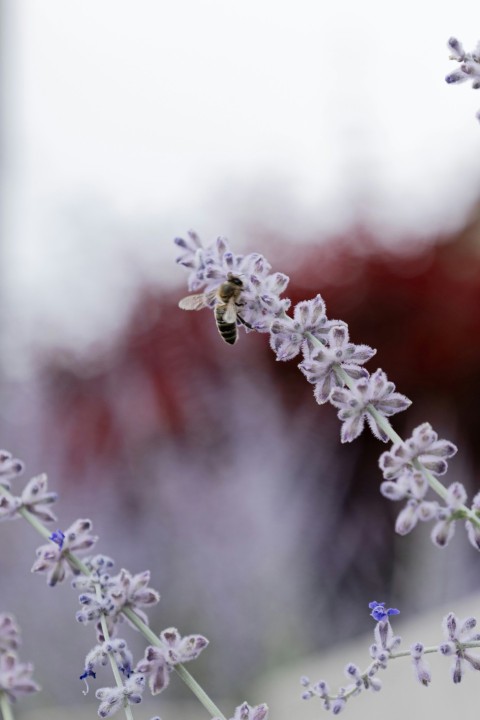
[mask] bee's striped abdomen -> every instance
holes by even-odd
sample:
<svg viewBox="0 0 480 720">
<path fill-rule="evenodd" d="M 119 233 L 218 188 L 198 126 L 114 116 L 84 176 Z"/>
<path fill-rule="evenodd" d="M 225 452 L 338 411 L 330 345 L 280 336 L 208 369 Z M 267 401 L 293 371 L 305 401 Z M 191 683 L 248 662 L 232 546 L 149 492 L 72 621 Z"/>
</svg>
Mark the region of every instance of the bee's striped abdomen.
<svg viewBox="0 0 480 720">
<path fill-rule="evenodd" d="M 237 327 L 236 322 L 228 323 L 223 320 L 226 308 L 226 304 L 221 304 L 216 306 L 215 311 L 215 317 L 218 330 L 224 341 L 228 343 L 233 345 L 237 339 Z"/>
</svg>

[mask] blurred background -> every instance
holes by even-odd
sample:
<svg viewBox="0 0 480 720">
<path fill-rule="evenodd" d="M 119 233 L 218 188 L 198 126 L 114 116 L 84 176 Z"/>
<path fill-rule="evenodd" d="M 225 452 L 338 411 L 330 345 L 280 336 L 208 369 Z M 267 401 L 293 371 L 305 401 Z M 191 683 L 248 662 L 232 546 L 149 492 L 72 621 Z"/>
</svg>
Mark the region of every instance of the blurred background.
<svg viewBox="0 0 480 720">
<path fill-rule="evenodd" d="M 379 349 L 369 369 L 382 367 L 414 405 L 393 423 L 401 435 L 425 420 L 460 447 L 447 480 L 464 482 L 472 494 L 479 484 L 477 399 L 480 387 L 480 127 L 475 118 L 480 99 L 468 86 L 447 87 L 443 77 L 454 68 L 445 41 L 455 34 L 470 50 L 480 37 L 472 27 L 479 8 L 470 0 L 452 12 L 451 2 L 407 0 L 395 6 L 370 0 L 359 3 L 244 1 L 0 0 L 1 29 L 0 444 L 27 462 L 27 477 L 45 471 L 61 496 L 58 511 L 62 528 L 78 517 L 90 517 L 101 540 L 97 548 L 134 573 L 149 568 L 163 599 L 151 615 L 154 630 L 176 625 L 182 633 L 204 633 L 212 643 L 192 671 L 214 696 L 257 703 L 269 698 L 251 697 L 259 677 L 371 630 L 367 602 L 382 599 L 408 616 L 478 590 L 478 556 L 460 533 L 442 553 L 431 546 L 425 526 L 404 539 L 393 536 L 397 508 L 379 495 L 378 455 L 384 449 L 368 435 L 343 448 L 334 408 L 318 406 L 296 363 L 276 363 L 264 335 L 243 334 L 234 349 L 221 342 L 210 313 L 181 313 L 176 303 L 188 291 L 171 239 L 193 227 L 208 243 L 219 234 L 228 236 L 234 252 L 257 251 L 292 279 L 287 293 L 294 303 L 322 292 L 329 317 L 347 320 L 352 340 Z M 12 522 L 1 526 L 0 609 L 14 611 L 25 635 L 22 656 L 34 661 L 44 692 L 22 707 L 82 704 L 78 679 L 94 633 L 73 623 L 77 600 L 68 585 L 52 590 L 29 572 L 39 540 L 31 529 Z M 128 636 L 137 655 L 144 653 L 141 638 Z M 188 697 L 178 681 L 168 699 Z M 299 694 L 295 674 L 290 693 Z"/>
</svg>

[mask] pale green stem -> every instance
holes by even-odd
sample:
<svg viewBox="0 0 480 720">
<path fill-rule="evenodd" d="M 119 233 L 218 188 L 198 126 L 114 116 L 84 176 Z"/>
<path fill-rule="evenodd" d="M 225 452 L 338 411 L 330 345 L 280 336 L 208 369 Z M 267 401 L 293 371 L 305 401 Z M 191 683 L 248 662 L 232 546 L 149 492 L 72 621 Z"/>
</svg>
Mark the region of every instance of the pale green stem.
<svg viewBox="0 0 480 720">
<path fill-rule="evenodd" d="M 14 720 L 14 715 L 12 710 L 11 705 L 5 693 L 0 691 L 0 709 L 2 716 L 2 720 Z"/>
<path fill-rule="evenodd" d="M 125 687 L 121 676 L 113 653 L 108 652 L 108 654 L 111 667 L 117 687 L 121 689 Z M 102 614 L 100 618 L 103 636 L 106 642 L 110 642 L 110 637 L 106 620 L 106 617 Z M 130 704 L 125 699 L 124 710 L 127 720 L 134 720 L 132 709 Z M 101 589 L 99 583 L 95 583 L 95 593 L 98 600 L 100 603 L 102 600 Z"/>
<path fill-rule="evenodd" d="M 222 720 L 226 720 L 226 718 L 203 689 L 185 667 L 184 665 L 180 664 L 173 667 L 175 671 L 189 688 L 195 695 L 212 717 L 217 717 Z M 158 647 L 163 647 L 163 644 L 157 635 L 129 608 L 124 608 L 123 613 L 152 644 Z"/>
<path fill-rule="evenodd" d="M 390 440 L 394 443 L 403 443 L 403 440 L 393 428 L 389 420 L 379 412 L 373 405 L 369 404 L 366 409 Z M 426 468 L 419 460 L 415 459 L 412 464 L 418 470 L 424 475 L 433 491 L 437 493 L 446 502 L 448 495 L 447 490 L 444 486 L 431 471 Z M 469 520 L 480 529 L 480 518 L 475 511 L 462 504 L 456 509 L 462 517 Z M 334 370 L 338 378 L 353 391 L 355 390 L 355 382 L 343 369 L 340 365 L 336 365 Z M 310 333 L 305 334 L 313 345 L 323 348 L 325 346 L 315 336 Z"/>
<path fill-rule="evenodd" d="M 221 720 L 227 720 L 223 714 L 191 674 L 187 671 L 183 665 L 180 664 L 174 667 L 176 672 L 209 713 L 213 717 L 217 717 Z M 164 647 L 158 636 L 129 608 L 126 608 L 122 611 L 151 644 L 160 647 Z M 48 540 L 50 539 L 51 531 L 35 516 L 30 512 L 24 508 L 20 508 L 18 512 L 41 536 Z M 70 563 L 86 576 L 92 575 L 86 565 L 76 556 L 70 552 L 65 553 L 68 558 Z M 118 685 L 117 674 L 121 683 L 121 679 L 115 662 L 113 661 L 112 668 Z M 10 492 L 0 484 L 0 493 L 8 497 L 13 497 Z M 102 624 L 102 628 L 106 641 L 108 637 L 108 628 Z M 131 712 L 130 706 L 127 706 L 130 712 Z"/>
</svg>

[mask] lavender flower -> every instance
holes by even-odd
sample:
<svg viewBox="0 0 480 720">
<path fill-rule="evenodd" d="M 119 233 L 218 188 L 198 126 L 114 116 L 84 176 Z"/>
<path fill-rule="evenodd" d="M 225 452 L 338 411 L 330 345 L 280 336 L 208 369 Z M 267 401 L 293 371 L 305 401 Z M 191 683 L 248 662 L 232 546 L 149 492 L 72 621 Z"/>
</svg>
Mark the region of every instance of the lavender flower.
<svg viewBox="0 0 480 720">
<path fill-rule="evenodd" d="M 14 519 L 18 517 L 18 511 L 21 507 L 21 499 L 17 497 L 12 496 L 0 495 L 0 521 Z"/>
<path fill-rule="evenodd" d="M 379 439 L 386 443 L 388 437 L 370 410 L 373 409 L 381 416 L 387 417 L 404 410 L 411 404 L 410 400 L 403 395 L 395 391 L 395 386 L 393 382 L 387 380 L 387 375 L 380 368 L 367 379 L 363 378 L 355 382 L 355 386 L 353 391 L 347 388 L 337 389 L 332 390 L 330 397 L 330 402 L 339 409 L 338 416 L 342 422 L 341 435 L 342 442 L 350 442 L 357 438 L 363 430 L 366 420 L 373 434 Z"/>
<path fill-rule="evenodd" d="M 137 664 L 135 671 L 147 675 L 150 689 L 153 695 L 158 694 L 169 685 L 169 674 L 175 665 L 196 659 L 208 644 L 208 640 L 201 635 L 191 635 L 182 637 L 176 628 L 172 627 L 160 632 L 161 647 L 155 646 L 146 647 L 144 658 Z"/>
<path fill-rule="evenodd" d="M 475 670 L 480 670 L 480 658 L 469 651 L 467 644 L 480 641 L 480 633 L 475 631 L 477 622 L 475 617 L 469 617 L 460 621 L 452 611 L 444 618 L 443 627 L 447 642 L 440 645 L 439 649 L 442 654 L 446 656 L 453 656 L 454 660 L 451 670 L 452 678 L 453 682 L 457 684 L 461 682 L 467 666 Z"/>
<path fill-rule="evenodd" d="M 480 43 L 478 43 L 475 49 L 469 53 L 464 51 L 462 44 L 456 38 L 452 37 L 448 41 L 448 47 L 451 53 L 450 58 L 460 63 L 459 67 L 454 71 L 446 76 L 445 79 L 448 84 L 459 84 L 468 80 L 472 80 L 472 89 L 480 89 Z M 476 118 L 480 120 L 480 110 Z"/>
<path fill-rule="evenodd" d="M 316 347 L 312 338 L 322 343 L 326 343 L 328 331 L 335 325 L 347 328 L 345 324 L 340 321 L 328 320 L 326 316 L 326 308 L 322 297 L 318 294 L 315 298 L 298 303 L 294 308 L 293 319 L 287 315 L 275 319 L 270 328 L 270 346 L 277 356 L 277 360 L 286 361 L 292 359 L 303 350 L 305 352 L 308 348 L 312 350 Z"/>
<path fill-rule="evenodd" d="M 92 522 L 87 519 L 77 519 L 65 532 L 65 540 L 61 549 L 55 542 L 38 547 L 36 553 L 37 559 L 32 567 L 31 572 L 47 572 L 47 585 L 53 586 L 58 582 L 62 582 L 68 573 L 78 574 L 80 571 L 77 566 L 75 559 L 71 554 L 84 552 L 91 548 L 99 538 L 91 534 Z"/>
<path fill-rule="evenodd" d="M 326 403 L 333 388 L 344 387 L 344 381 L 337 371 L 339 367 L 353 380 L 364 379 L 368 377 L 368 372 L 360 366 L 369 360 L 375 354 L 375 350 L 366 345 L 355 345 L 349 342 L 348 328 L 343 325 L 335 325 L 328 330 L 327 341 L 329 345 L 311 350 L 307 350 L 304 360 L 298 366 L 310 383 L 315 384 L 314 396 L 319 404 Z"/>
<path fill-rule="evenodd" d="M 135 671 L 141 673 L 147 677 L 150 690 L 153 696 L 158 694 L 168 687 L 170 680 L 170 673 L 172 668 L 167 662 L 164 649 L 156 646 L 147 646 L 144 658 L 137 663 Z"/>
<path fill-rule="evenodd" d="M 20 630 L 13 616 L 7 613 L 0 613 L 0 654 L 9 651 L 16 651 L 20 643 Z"/>
<path fill-rule="evenodd" d="M 419 521 L 426 522 L 431 520 L 438 515 L 439 505 L 437 501 L 431 501 L 419 500 L 415 498 L 411 498 L 406 504 L 397 517 L 395 525 L 395 531 L 401 535 L 405 535 L 412 531 Z"/>
<path fill-rule="evenodd" d="M 142 675 L 134 674 L 124 682 L 126 683 L 121 687 L 107 687 L 101 688 L 96 691 L 96 696 L 101 702 L 98 709 L 98 715 L 102 718 L 110 717 L 127 704 L 137 704 L 141 702 L 143 693 L 145 688 L 145 679 Z"/>
<path fill-rule="evenodd" d="M 279 298 L 287 286 L 289 278 L 281 273 L 270 273 L 271 266 L 263 256 L 257 253 L 251 253 L 244 256 L 235 254 L 230 251 L 227 241 L 223 238 L 218 238 L 216 242 L 203 248 L 196 234 L 189 233 L 189 241 L 176 237 L 175 242 L 185 251 L 176 261 L 191 269 L 188 281 L 188 288 L 193 291 L 202 290 L 207 293 L 218 288 L 226 280 L 229 272 L 241 278 L 243 285 L 241 297 L 242 308 L 241 312 L 242 318 L 251 328 L 261 332 L 268 332 L 274 319 L 283 315 L 290 305 L 290 300 Z"/>
<path fill-rule="evenodd" d="M 390 616 L 400 614 L 400 610 L 393 608 L 385 609 L 385 602 L 371 601 L 368 606 L 372 611 L 370 614 L 372 618 L 373 618 L 378 622 L 385 620 Z"/>
<path fill-rule="evenodd" d="M 5 450 L 0 450 L 0 484 L 8 490 L 10 487 L 9 481 L 23 473 L 24 467 L 24 463 L 20 460 L 13 457 L 11 453 Z"/>
<path fill-rule="evenodd" d="M 44 473 L 35 477 L 31 478 L 21 493 L 21 505 L 32 514 L 45 522 L 52 522 L 57 520 L 56 516 L 48 506 L 55 502 L 58 498 L 58 493 L 48 491 L 48 477 Z"/>
<path fill-rule="evenodd" d="M 77 621 L 86 624 L 98 620 L 96 628 L 98 642 L 103 643 L 106 639 L 100 619 L 105 619 L 109 637 L 115 636 L 119 623 L 125 619 L 131 626 L 137 629 L 132 620 L 123 612 L 127 609 L 134 613 L 144 624 L 148 625 L 149 620 L 147 614 L 140 608 L 151 607 L 159 602 L 160 596 L 158 592 L 148 586 L 150 579 L 150 572 L 146 571 L 133 575 L 124 568 L 114 577 L 103 571 L 110 568 L 114 563 L 111 559 L 102 555 L 98 555 L 86 562 L 87 566 L 92 572 L 92 576 L 77 578 L 71 584 L 82 591 L 78 599 L 84 607 L 76 613 Z"/>
<path fill-rule="evenodd" d="M 431 673 L 424 659 L 424 648 L 423 644 L 418 642 L 411 647 L 411 654 L 415 676 L 420 683 L 425 686 L 429 685 L 431 681 Z"/>
<path fill-rule="evenodd" d="M 21 663 L 13 652 L 0 653 L 0 693 L 4 693 L 10 702 L 15 702 L 19 697 L 41 690 L 40 686 L 32 680 L 31 676 L 33 671 L 33 666 L 29 663 Z"/>
<path fill-rule="evenodd" d="M 151 607 L 158 603 L 160 599 L 160 594 L 154 589 L 147 586 L 150 581 L 150 571 L 146 570 L 133 576 L 127 569 L 122 569 L 117 575 L 109 579 L 108 583 L 109 591 L 109 595 L 113 601 L 115 606 L 115 614 L 118 616 L 124 609 L 128 608 L 133 612 L 146 624 L 148 624 L 148 615 L 140 608 L 147 607 Z"/>
<path fill-rule="evenodd" d="M 447 459 L 456 454 L 457 448 L 452 442 L 445 440 L 438 440 L 438 436 L 429 423 L 425 422 L 414 429 L 410 438 L 402 442 L 394 443 L 389 451 L 385 452 L 380 456 L 379 463 L 385 479 L 390 480 L 400 477 L 405 470 L 413 470 L 413 461 L 418 460 L 426 468 L 437 476 L 445 474 L 448 468 Z"/>
<path fill-rule="evenodd" d="M 254 707 L 252 707 L 247 703 L 245 702 L 236 708 L 234 715 L 230 720 L 267 720 L 268 716 L 268 707 L 265 703 Z M 212 720 L 221 720 L 217 717 Z"/>
<path fill-rule="evenodd" d="M 109 656 L 113 657 L 119 669 L 127 678 L 132 674 L 133 658 L 125 639 L 114 639 L 97 645 L 88 653 L 85 659 L 85 669 L 83 674 L 80 679 L 90 676 L 95 677 L 95 672 L 98 667 L 107 665 Z"/>
</svg>

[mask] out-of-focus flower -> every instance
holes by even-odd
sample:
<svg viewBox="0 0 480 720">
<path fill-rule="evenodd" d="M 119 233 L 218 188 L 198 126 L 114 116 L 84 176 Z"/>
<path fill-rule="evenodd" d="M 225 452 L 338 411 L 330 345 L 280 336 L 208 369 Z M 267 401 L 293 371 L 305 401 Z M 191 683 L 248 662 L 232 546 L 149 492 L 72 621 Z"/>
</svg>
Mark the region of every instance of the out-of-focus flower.
<svg viewBox="0 0 480 720">
<path fill-rule="evenodd" d="M 102 718 L 110 717 L 127 704 L 137 704 L 141 702 L 144 689 L 145 689 L 145 678 L 141 675 L 137 674 L 133 674 L 125 682 L 124 687 L 107 687 L 101 688 L 96 691 L 96 698 L 101 701 L 98 710 L 98 715 Z"/>
<path fill-rule="evenodd" d="M 87 655 L 85 659 L 85 669 L 80 679 L 83 679 L 89 676 L 95 677 L 95 671 L 100 666 L 105 666 L 108 662 L 109 656 L 113 657 L 120 671 L 128 678 L 132 673 L 133 658 L 125 639 L 115 639 L 95 646 Z"/>
<path fill-rule="evenodd" d="M 480 89 L 480 41 L 472 52 L 465 52 L 463 46 L 455 37 L 450 37 L 447 44 L 450 51 L 450 59 L 454 60 L 460 63 L 459 67 L 445 77 L 445 81 L 449 84 L 459 84 L 471 80 L 473 89 Z M 476 116 L 480 121 L 480 111 L 478 111 Z"/>
<path fill-rule="evenodd" d="M 0 653 L 0 693 L 4 692 L 10 702 L 14 702 L 20 697 L 40 690 L 40 686 L 32 680 L 33 666 L 29 663 L 21 663 L 13 652 Z"/>
<path fill-rule="evenodd" d="M 5 613 L 0 613 L 0 653 L 10 651 L 15 651 L 18 649 L 20 642 L 20 630 L 12 614 Z"/>
<path fill-rule="evenodd" d="M 385 602 L 371 601 L 368 606 L 371 610 L 370 615 L 378 622 L 385 620 L 390 616 L 400 614 L 400 610 L 393 608 L 385 609 Z"/>
<path fill-rule="evenodd" d="M 48 585 L 53 586 L 58 582 L 63 581 L 69 571 L 75 574 L 80 573 L 70 553 L 81 553 L 90 549 L 99 538 L 91 534 L 92 524 L 89 519 L 78 519 L 64 532 L 65 539 L 61 548 L 54 542 L 40 546 L 36 551 L 37 559 L 31 568 L 32 572 L 46 572 Z"/>
<path fill-rule="evenodd" d="M 475 617 L 469 617 L 463 620 L 459 620 L 453 612 L 449 612 L 443 621 L 443 627 L 447 642 L 441 644 L 439 647 L 440 652 L 446 656 L 454 656 L 454 661 L 451 668 L 452 679 L 455 684 L 460 683 L 467 667 L 469 667 L 475 670 L 480 670 L 480 658 L 470 652 L 469 648 L 464 645 L 468 643 L 480 641 L 480 633 L 476 632 L 476 628 L 477 622 Z"/>
<path fill-rule="evenodd" d="M 245 702 L 236 708 L 234 715 L 230 720 L 266 720 L 268 717 L 268 707 L 265 703 L 254 707 L 252 707 L 247 703 Z M 220 718 L 213 718 L 213 720 L 220 720 Z"/>
<path fill-rule="evenodd" d="M 169 674 L 175 665 L 196 659 L 208 644 L 208 640 L 203 635 L 191 635 L 182 637 L 176 628 L 171 627 L 161 632 L 159 637 L 164 646 L 150 646 L 146 648 L 144 658 L 137 665 L 134 671 L 142 673 L 148 677 L 149 686 L 153 695 L 157 694 L 166 688 L 169 683 Z"/>
<path fill-rule="evenodd" d="M 24 467 L 24 463 L 20 460 L 13 457 L 11 453 L 5 450 L 0 450 L 0 484 L 4 486 L 8 490 L 10 487 L 9 480 L 22 474 Z"/>
</svg>

